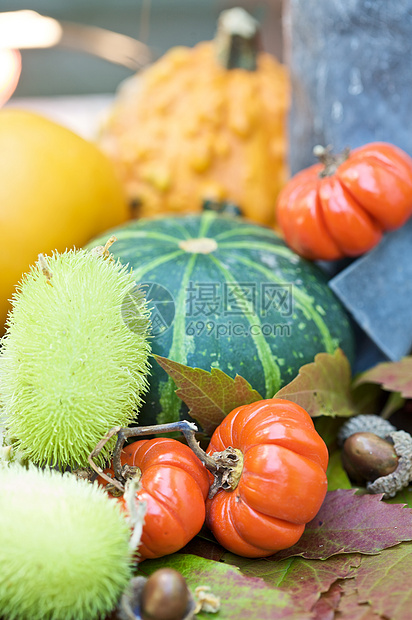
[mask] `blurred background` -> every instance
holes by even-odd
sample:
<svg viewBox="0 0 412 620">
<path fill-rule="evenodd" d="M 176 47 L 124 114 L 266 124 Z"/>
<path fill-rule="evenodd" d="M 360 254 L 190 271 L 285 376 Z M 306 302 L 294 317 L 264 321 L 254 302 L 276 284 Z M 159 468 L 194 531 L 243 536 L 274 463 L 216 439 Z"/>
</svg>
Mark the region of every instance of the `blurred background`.
<svg viewBox="0 0 412 620">
<path fill-rule="evenodd" d="M 0 19 L 3 12 L 29 9 L 60 20 L 99 27 L 127 35 L 148 44 L 157 58 L 170 48 L 177 45 L 193 46 L 199 41 L 211 39 L 215 31 L 217 17 L 222 10 L 236 6 L 242 6 L 258 19 L 262 25 L 263 46 L 278 58 L 282 58 L 281 0 L 246 0 L 231 2 L 223 0 L 26 0 L 0 0 Z M 45 97 L 55 95 L 71 95 L 113 93 L 120 82 L 132 74 L 132 70 L 79 51 L 58 48 L 21 50 L 22 66 L 20 79 L 13 97 Z"/>
</svg>

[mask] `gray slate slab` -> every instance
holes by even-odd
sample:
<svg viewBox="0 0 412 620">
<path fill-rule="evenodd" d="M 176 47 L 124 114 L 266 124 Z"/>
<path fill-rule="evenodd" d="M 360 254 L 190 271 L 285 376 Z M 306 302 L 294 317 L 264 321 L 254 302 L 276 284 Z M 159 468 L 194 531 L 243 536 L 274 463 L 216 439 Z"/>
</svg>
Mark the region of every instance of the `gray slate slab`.
<svg viewBox="0 0 412 620">
<path fill-rule="evenodd" d="M 347 146 L 352 148 L 374 141 L 386 141 L 395 144 L 412 155 L 412 131 L 411 127 L 412 91 L 412 0 L 286 0 L 284 15 L 285 58 L 290 70 L 292 82 L 292 107 L 290 117 L 290 165 L 293 174 L 313 163 L 312 149 L 317 144 L 333 146 L 334 150 L 340 151 Z"/>
<path fill-rule="evenodd" d="M 400 229 L 387 234 L 377 247 L 352 263 L 329 281 L 329 285 L 358 324 L 380 351 L 390 360 L 396 361 L 412 351 L 412 219 Z"/>
</svg>

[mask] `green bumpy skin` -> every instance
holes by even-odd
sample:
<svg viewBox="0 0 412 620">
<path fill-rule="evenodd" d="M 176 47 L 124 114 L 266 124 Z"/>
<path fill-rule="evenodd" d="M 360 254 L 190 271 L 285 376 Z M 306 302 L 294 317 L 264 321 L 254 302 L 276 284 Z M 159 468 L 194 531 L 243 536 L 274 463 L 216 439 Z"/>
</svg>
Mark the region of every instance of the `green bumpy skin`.
<svg viewBox="0 0 412 620">
<path fill-rule="evenodd" d="M 130 529 L 116 502 L 111 501 L 97 485 L 78 480 L 71 474 L 61 474 L 53 470 L 39 470 L 32 466 L 29 470 L 13 464 L 9 467 L 0 467 L 0 609 L 3 617 L 12 620 L 93 620 L 106 616 L 114 607 L 128 583 L 132 573 L 131 554 L 129 549 Z"/>
<path fill-rule="evenodd" d="M 135 280 L 130 269 L 93 251 L 71 250 L 47 258 L 47 266 L 53 276 L 44 275 L 41 264 L 36 264 L 23 278 L 13 299 L 0 354 L 0 415 L 9 435 L 26 457 L 37 464 L 57 466 L 61 468 L 86 466 L 88 456 L 102 437 L 114 426 L 127 426 L 135 419 L 147 386 L 149 346 L 149 313 L 143 293 L 137 290 Z M 108 456 L 112 442 L 101 452 L 101 460 Z M 125 322 L 125 307 L 129 315 Z M 131 305 L 133 314 L 132 321 L 130 315 Z"/>
</svg>

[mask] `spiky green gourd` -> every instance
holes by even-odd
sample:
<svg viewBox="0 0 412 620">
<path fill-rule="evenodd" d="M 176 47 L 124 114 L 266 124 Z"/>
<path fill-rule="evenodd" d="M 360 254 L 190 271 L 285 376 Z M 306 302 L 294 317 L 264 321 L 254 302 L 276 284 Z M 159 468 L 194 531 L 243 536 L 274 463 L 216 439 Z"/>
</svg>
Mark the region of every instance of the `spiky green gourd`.
<svg viewBox="0 0 412 620">
<path fill-rule="evenodd" d="M 109 613 L 126 587 L 131 575 L 131 553 L 129 549 L 130 530 L 116 503 L 111 501 L 99 487 L 84 481 L 79 481 L 71 474 L 64 475 L 52 470 L 41 471 L 33 467 L 28 470 L 15 465 L 0 468 L 0 613 L 7 620 L 93 620 Z"/>
<path fill-rule="evenodd" d="M 10 437 L 15 438 L 19 449 L 35 463 L 65 466 L 86 465 L 88 456 L 101 438 L 115 425 L 127 426 L 135 417 L 147 384 L 149 346 L 148 342 L 149 318 L 145 299 L 136 289 L 136 283 L 129 269 L 111 258 L 92 251 L 81 250 L 54 254 L 46 260 L 46 264 L 37 264 L 24 276 L 15 296 L 0 354 L 0 414 Z M 126 325 L 124 318 L 125 302 L 133 290 L 133 331 Z"/>
</svg>

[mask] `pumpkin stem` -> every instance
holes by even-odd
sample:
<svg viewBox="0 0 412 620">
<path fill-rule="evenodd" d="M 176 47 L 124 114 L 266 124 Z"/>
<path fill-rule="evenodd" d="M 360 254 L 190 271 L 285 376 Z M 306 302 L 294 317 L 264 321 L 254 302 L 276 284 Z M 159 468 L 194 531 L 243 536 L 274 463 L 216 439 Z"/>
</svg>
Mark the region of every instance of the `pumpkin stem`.
<svg viewBox="0 0 412 620">
<path fill-rule="evenodd" d="M 176 422 L 143 427 L 114 427 L 101 439 L 88 458 L 89 463 L 94 471 L 110 484 L 110 492 L 117 496 L 124 493 L 127 480 L 131 478 L 138 479 L 139 475 L 138 467 L 121 466 L 121 453 L 126 439 L 142 435 L 166 433 L 180 431 L 184 436 L 188 445 L 199 459 L 214 476 L 214 481 L 209 492 L 209 498 L 213 497 L 219 489 L 234 490 L 238 485 L 243 468 L 243 455 L 241 451 L 230 446 L 223 451 L 208 455 L 200 446 L 195 437 L 195 433 L 198 429 L 194 424 L 186 420 Z M 94 461 L 105 445 L 114 435 L 118 435 L 113 455 L 113 467 L 115 478 L 109 477 Z"/>
<path fill-rule="evenodd" d="M 208 496 L 211 500 L 220 488 L 231 492 L 235 489 L 239 482 L 243 468 L 243 453 L 239 450 L 230 446 L 220 452 L 216 452 L 211 455 L 205 453 L 196 440 L 194 432 L 187 432 L 183 431 L 188 445 L 205 466 L 214 476 L 214 480 L 210 488 Z"/>
<path fill-rule="evenodd" d="M 324 166 L 324 169 L 319 173 L 319 177 L 323 178 L 328 176 L 332 176 L 336 171 L 340 165 L 348 159 L 350 152 L 349 147 L 346 147 L 341 153 L 337 154 L 333 154 L 331 146 L 324 147 L 320 145 L 316 145 L 313 149 L 313 153 Z"/>
<path fill-rule="evenodd" d="M 122 467 L 121 460 L 121 453 L 125 442 L 128 438 L 135 437 L 142 435 L 166 433 L 178 431 L 182 432 L 186 439 L 193 434 L 193 441 L 196 443 L 194 438 L 197 428 L 193 423 L 184 420 L 173 423 L 163 424 L 142 427 L 124 427 L 118 426 L 114 427 L 101 439 L 88 457 L 88 461 L 93 470 L 108 483 L 120 491 L 121 495 L 125 490 L 124 482 L 136 472 L 137 468 L 129 467 Z M 117 435 L 116 444 L 113 453 L 113 469 L 115 474 L 115 478 L 111 478 L 104 472 L 102 468 L 95 463 L 93 459 L 97 457 L 107 442 L 115 436 Z"/>
<path fill-rule="evenodd" d="M 238 7 L 221 12 L 219 18 L 217 32 L 215 38 L 215 44 L 216 54 L 218 61 L 227 70 L 239 68 L 249 71 L 255 71 L 257 68 L 257 59 L 258 53 L 261 47 L 260 42 L 260 34 L 259 23 L 248 13 L 243 9 Z"/>
</svg>

